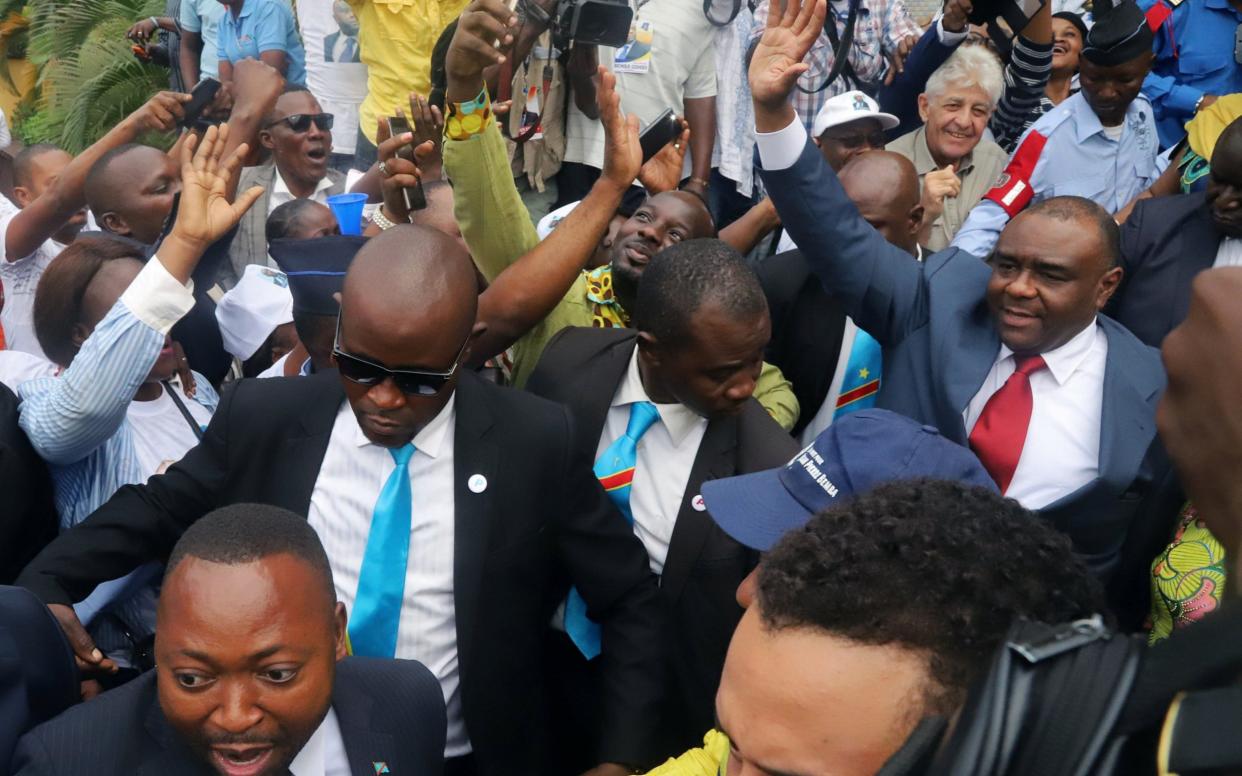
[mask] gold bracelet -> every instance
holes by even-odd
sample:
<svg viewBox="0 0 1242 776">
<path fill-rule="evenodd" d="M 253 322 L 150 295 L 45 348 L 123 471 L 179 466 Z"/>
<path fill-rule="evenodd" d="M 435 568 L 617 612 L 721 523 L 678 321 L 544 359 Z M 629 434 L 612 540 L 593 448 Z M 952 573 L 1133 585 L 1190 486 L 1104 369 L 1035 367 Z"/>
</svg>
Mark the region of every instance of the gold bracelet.
<svg viewBox="0 0 1242 776">
<path fill-rule="evenodd" d="M 393 228 L 398 224 L 390 219 L 383 213 L 383 207 L 382 205 L 374 211 L 371 217 L 371 221 L 379 227 L 383 231 Z"/>
</svg>

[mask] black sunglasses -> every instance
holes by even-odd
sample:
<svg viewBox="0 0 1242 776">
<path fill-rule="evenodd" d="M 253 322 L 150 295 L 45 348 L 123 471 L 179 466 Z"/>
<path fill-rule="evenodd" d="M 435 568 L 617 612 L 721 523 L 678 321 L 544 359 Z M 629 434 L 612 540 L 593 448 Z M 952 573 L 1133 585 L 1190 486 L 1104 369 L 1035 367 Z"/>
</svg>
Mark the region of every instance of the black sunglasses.
<svg viewBox="0 0 1242 776">
<path fill-rule="evenodd" d="M 309 131 L 312 122 L 322 131 L 328 131 L 332 129 L 334 122 L 334 115 L 326 112 L 316 114 L 294 114 L 271 122 L 264 127 L 266 129 L 284 122 L 293 132 L 300 133 Z"/>
<path fill-rule="evenodd" d="M 339 345 L 341 320 L 338 314 L 336 334 L 334 339 L 333 354 L 340 374 L 350 381 L 366 386 L 376 386 L 391 377 L 399 390 L 406 394 L 427 397 L 435 395 L 440 392 L 456 373 L 469 341 L 468 335 L 451 366 L 446 372 L 438 372 L 404 369 L 395 370 L 342 351 Z"/>
</svg>

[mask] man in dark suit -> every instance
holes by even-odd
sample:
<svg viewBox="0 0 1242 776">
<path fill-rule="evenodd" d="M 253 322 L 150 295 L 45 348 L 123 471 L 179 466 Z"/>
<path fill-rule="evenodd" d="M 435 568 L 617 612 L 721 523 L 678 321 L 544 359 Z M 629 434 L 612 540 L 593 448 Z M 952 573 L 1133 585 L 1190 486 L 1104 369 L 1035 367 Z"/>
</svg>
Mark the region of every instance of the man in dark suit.
<svg viewBox="0 0 1242 776">
<path fill-rule="evenodd" d="M 1210 176 L 1205 192 L 1141 200 L 1121 229 L 1122 265 L 1125 275 L 1108 309 L 1111 315 L 1147 344 L 1158 348 L 1166 335 L 1186 317 L 1191 297 L 1191 284 L 1197 273 L 1212 267 L 1242 265 L 1242 121 L 1235 121 L 1221 133 L 1212 155 Z"/>
<path fill-rule="evenodd" d="M 339 27 L 338 31 L 324 37 L 324 63 L 360 63 L 358 40 L 359 24 L 355 15 L 345 0 L 333 0 L 333 17 Z"/>
<path fill-rule="evenodd" d="M 646 547 L 671 619 L 663 637 L 671 652 L 670 690 L 663 712 L 664 752 L 680 751 L 699 742 L 712 722 L 715 693 L 729 639 L 742 613 L 733 594 L 757 561 L 757 554 L 728 537 L 705 512 L 700 489 L 705 481 L 784 465 L 796 452 L 798 447 L 752 397 L 770 327 L 766 305 L 755 275 L 738 253 L 719 240 L 700 239 L 678 243 L 654 256 L 640 282 L 632 329 L 567 328 L 550 341 L 527 387 L 530 391 L 567 405 L 574 418 L 576 455 L 596 463 L 595 470 L 621 508 L 632 516 L 634 531 Z M 633 455 L 614 468 L 610 461 L 619 439 L 638 436 Z M 644 407 L 651 412 L 646 430 L 635 430 L 631 419 Z M 630 469 L 628 487 L 615 478 L 615 469 Z M 582 657 L 567 649 L 566 661 L 582 665 Z"/>
<path fill-rule="evenodd" d="M 383 773 L 440 774 L 446 726 L 444 703 L 436 678 L 417 662 L 347 657 L 345 606 L 337 601 L 329 561 L 313 528 L 289 511 L 260 504 L 237 504 L 209 514 L 189 528 L 172 551 L 159 605 L 155 670 L 33 730 L 19 742 L 14 771 L 23 775 L 82 773 L 106 775 L 211 773 L 254 775 L 348 771 L 355 776 Z"/>
<path fill-rule="evenodd" d="M 756 268 L 768 302 L 772 323 L 772 338 L 765 357 L 789 378 L 803 412 L 791 431 L 807 445 L 832 422 L 834 416 L 874 405 L 875 396 L 837 405 L 845 390 L 844 370 L 857 338 L 857 330 L 839 303 L 812 272 L 801 251 L 794 249 L 769 257 Z M 912 162 L 896 153 L 872 151 L 852 158 L 838 173 L 842 187 L 863 217 L 891 244 L 921 261 L 923 253 L 917 239 L 923 211 L 919 201 L 919 180 Z"/>
<path fill-rule="evenodd" d="M 334 358 L 341 370 L 301 378 L 242 381 L 222 402 L 202 442 L 168 472 L 139 487 L 125 488 L 82 524 L 58 537 L 18 580 L 48 602 L 70 633 L 77 657 L 98 670 L 101 663 L 67 607 L 101 581 L 115 578 L 149 559 L 164 559 L 179 535 L 200 516 L 219 506 L 245 501 L 278 505 L 306 517 L 324 540 L 340 599 L 349 607 L 353 653 L 419 659 L 439 677 L 448 705 L 447 773 L 544 773 L 549 740 L 541 663 L 551 614 L 573 581 L 603 632 L 603 757 L 640 766 L 652 755 L 653 716 L 661 695 L 660 607 L 646 554 L 583 461 L 573 454 L 570 418 L 566 409 L 524 393 L 500 388 L 458 368 L 484 324 L 475 325 L 477 289 L 473 268 L 461 245 L 437 231 L 402 225 L 371 239 L 355 258 L 345 279 Z M 513 724 L 513 710 L 523 709 L 523 724 Z"/>
<path fill-rule="evenodd" d="M 1107 579 L 1116 573 L 1139 506 L 1167 469 L 1167 459 L 1155 438 L 1154 409 L 1165 383 L 1158 355 L 1113 320 L 1098 314 L 1119 282 L 1117 228 L 1109 215 L 1089 201 L 1073 197 L 1053 198 L 1015 218 L 1005 229 L 988 263 L 953 248 L 933 255 L 921 266 L 887 242 L 859 216 L 834 174 L 807 140 L 787 100 L 826 11 L 824 1 L 790 2 L 781 18 L 772 17 L 751 61 L 750 76 L 764 181 L 787 229 L 802 248 L 812 268 L 861 328 L 871 333 L 884 348 L 884 376 L 878 404 L 935 427 L 950 440 L 971 446 L 1002 491 L 1065 531 L 1094 572 Z"/>
<path fill-rule="evenodd" d="M 0 584 L 9 584 L 26 564 L 56 535 L 58 528 L 57 515 L 52 498 L 52 487 L 46 465 L 32 446 L 18 423 L 18 397 L 6 386 L 0 383 L 0 493 L 4 494 L 5 507 L 0 518 Z"/>
</svg>

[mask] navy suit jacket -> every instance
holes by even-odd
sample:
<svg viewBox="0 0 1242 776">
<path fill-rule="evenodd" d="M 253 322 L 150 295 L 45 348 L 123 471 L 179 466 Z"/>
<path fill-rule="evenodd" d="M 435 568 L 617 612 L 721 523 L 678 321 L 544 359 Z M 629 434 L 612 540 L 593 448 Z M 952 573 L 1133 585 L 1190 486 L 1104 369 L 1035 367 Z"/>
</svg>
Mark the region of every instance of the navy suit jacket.
<svg viewBox="0 0 1242 776">
<path fill-rule="evenodd" d="M 1130 217 L 1121 228 L 1123 278 L 1109 305 L 1108 312 L 1146 344 L 1158 348 L 1166 335 L 1185 318 L 1188 311 L 1193 280 L 1198 273 L 1213 266 L 1222 237 L 1211 220 L 1203 192 L 1142 200 L 1138 203 Z"/>
<path fill-rule="evenodd" d="M 884 347 L 884 377 L 877 404 L 935 427 L 946 437 L 965 446 L 969 441 L 962 414 L 990 371 L 1002 344 L 984 299 L 990 268 L 973 255 L 951 248 L 928 257 L 923 265 L 911 261 L 909 255 L 886 242 L 860 215 L 815 147 L 809 141 L 795 165 L 785 170 L 760 172 L 784 224 L 819 278 L 858 325 L 875 337 Z M 1155 409 L 1166 381 L 1158 352 L 1142 344 L 1118 323 L 1101 315 L 1098 321 L 1108 341 L 1100 442 L 1099 478 L 1039 511 L 1068 536 L 1093 572 L 1106 579 L 1118 570 L 1129 530 L 1142 500 L 1169 469 L 1167 458 L 1156 440 Z"/>
<path fill-rule="evenodd" d="M 152 671 L 87 703 L 75 707 L 29 732 L 19 743 L 12 771 L 19 776 L 86 774 L 97 776 L 167 776 L 173 774 L 209 774 L 215 772 L 180 740 L 162 712 L 157 695 L 156 672 Z M 446 729 L 445 707 L 439 683 L 427 668 L 414 661 L 352 657 L 338 663 L 332 698 L 352 776 L 375 776 L 378 764 L 386 764 L 393 775 L 436 776 L 442 772 Z"/>
</svg>

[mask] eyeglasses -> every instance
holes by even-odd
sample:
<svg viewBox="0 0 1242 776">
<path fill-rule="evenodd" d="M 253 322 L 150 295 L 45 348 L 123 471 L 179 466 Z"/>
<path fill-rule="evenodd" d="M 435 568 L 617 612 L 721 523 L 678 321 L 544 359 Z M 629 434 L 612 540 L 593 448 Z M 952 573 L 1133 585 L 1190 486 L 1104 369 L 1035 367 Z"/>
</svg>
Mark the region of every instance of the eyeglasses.
<svg viewBox="0 0 1242 776">
<path fill-rule="evenodd" d="M 312 122 L 322 131 L 328 131 L 332 129 L 334 121 L 334 115 L 326 112 L 316 114 L 294 114 L 271 122 L 263 127 L 266 129 L 281 123 L 286 124 L 293 132 L 302 133 L 309 131 Z"/>
<path fill-rule="evenodd" d="M 342 351 L 339 346 L 341 322 L 338 314 L 337 328 L 333 348 L 333 354 L 341 375 L 352 382 L 369 387 L 379 385 L 387 379 L 392 378 L 397 388 L 405 394 L 427 397 L 435 395 L 440 392 L 456 373 L 469 341 L 469 335 L 464 341 L 451 367 L 445 372 L 439 372 L 403 369 L 395 370 Z"/>
</svg>

